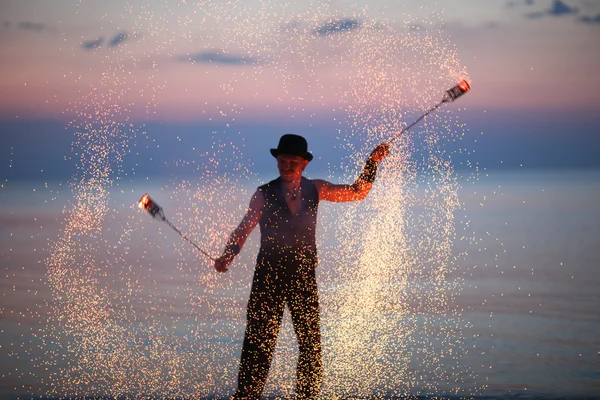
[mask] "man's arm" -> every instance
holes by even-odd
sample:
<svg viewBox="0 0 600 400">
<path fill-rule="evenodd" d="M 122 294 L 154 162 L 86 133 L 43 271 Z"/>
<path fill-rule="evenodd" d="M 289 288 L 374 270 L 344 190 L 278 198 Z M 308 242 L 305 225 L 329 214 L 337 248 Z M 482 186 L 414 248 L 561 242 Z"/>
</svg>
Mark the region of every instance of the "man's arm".
<svg viewBox="0 0 600 400">
<path fill-rule="evenodd" d="M 359 178 L 352 185 L 344 184 L 334 184 L 324 180 L 315 180 L 313 181 L 319 193 L 320 200 L 325 200 L 335 202 L 343 202 L 356 201 L 365 199 L 371 188 L 375 178 L 378 163 L 389 154 L 389 145 L 386 143 L 382 143 L 373 150 L 367 161 Z"/>
<path fill-rule="evenodd" d="M 244 217 L 239 225 L 230 236 L 223 252 L 222 256 L 215 260 L 215 267 L 218 272 L 226 272 L 233 259 L 240 251 L 247 239 L 249 235 L 258 223 L 263 211 L 264 203 L 264 197 L 261 191 L 257 190 L 254 194 Z"/>
</svg>

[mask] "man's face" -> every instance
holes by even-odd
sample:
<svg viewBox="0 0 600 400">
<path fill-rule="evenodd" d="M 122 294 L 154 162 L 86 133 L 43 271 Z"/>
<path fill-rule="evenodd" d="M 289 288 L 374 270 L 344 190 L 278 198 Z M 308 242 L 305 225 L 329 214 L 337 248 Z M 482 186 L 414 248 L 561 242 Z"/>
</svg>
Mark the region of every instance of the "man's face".
<svg viewBox="0 0 600 400">
<path fill-rule="evenodd" d="M 283 154 L 277 155 L 277 163 L 279 172 L 281 177 L 284 182 L 291 182 L 300 178 L 304 169 L 305 169 L 309 161 L 299 156 Z"/>
</svg>

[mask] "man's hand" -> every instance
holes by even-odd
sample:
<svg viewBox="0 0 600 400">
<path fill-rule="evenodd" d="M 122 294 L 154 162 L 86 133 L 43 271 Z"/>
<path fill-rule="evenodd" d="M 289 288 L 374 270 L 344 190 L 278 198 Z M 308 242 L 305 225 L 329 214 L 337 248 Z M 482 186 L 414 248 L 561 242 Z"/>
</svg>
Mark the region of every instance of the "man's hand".
<svg viewBox="0 0 600 400">
<path fill-rule="evenodd" d="M 375 147 L 375 149 L 371 152 L 370 156 L 370 160 L 371 159 L 377 163 L 378 163 L 386 157 L 389 153 L 389 144 L 387 143 L 382 143 Z"/>
<path fill-rule="evenodd" d="M 215 269 L 219 272 L 223 273 L 228 271 L 228 267 L 231 263 L 234 257 L 232 256 L 223 255 L 215 260 Z"/>
<path fill-rule="evenodd" d="M 215 269 L 220 272 L 223 273 L 228 271 L 228 267 L 231 263 L 234 258 L 241 250 L 238 244 L 234 242 L 230 242 L 225 248 L 224 252 L 223 252 L 222 256 L 215 260 Z"/>
</svg>

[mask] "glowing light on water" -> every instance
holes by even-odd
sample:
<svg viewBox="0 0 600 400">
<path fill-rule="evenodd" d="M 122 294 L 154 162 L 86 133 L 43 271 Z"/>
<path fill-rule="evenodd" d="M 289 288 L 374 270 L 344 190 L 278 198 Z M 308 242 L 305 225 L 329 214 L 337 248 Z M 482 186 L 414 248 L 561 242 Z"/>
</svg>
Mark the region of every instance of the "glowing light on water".
<svg viewBox="0 0 600 400">
<path fill-rule="evenodd" d="M 134 36 L 141 44 L 118 47 L 103 60 L 99 84 L 72 106 L 77 117 L 71 125 L 77 132 L 73 153 L 79 157 L 79 172 L 73 183 L 74 202 L 65 211 L 63 229 L 47 261 L 49 284 L 53 293 L 53 315 L 43 336 L 48 345 L 42 367 L 52 370 L 48 390 L 59 396 L 108 396 L 202 397 L 227 394 L 235 382 L 248 282 L 238 282 L 233 277 L 248 276 L 254 262 L 246 258 L 239 271 L 223 278 L 185 247 L 166 237 L 154 224 L 151 232 L 132 209 L 113 205 L 111 196 L 119 180 L 141 171 L 123 171 L 122 159 L 136 154 L 135 146 L 149 139 L 130 120 L 139 100 L 152 115 L 167 84 L 156 80 L 161 55 L 173 56 L 177 36 L 190 40 L 199 34 L 220 44 L 219 51 L 185 55 L 190 63 L 208 62 L 215 71 L 236 63 L 249 67 L 233 71 L 220 86 L 225 97 L 245 93 L 253 99 L 266 98 L 263 87 L 272 80 L 280 87 L 275 102 L 288 105 L 290 117 L 337 113 L 340 145 L 354 155 L 343 170 L 346 181 L 353 181 L 370 149 L 404 128 L 411 116 L 428 108 L 448 86 L 467 77 L 454 50 L 437 27 L 439 20 L 409 21 L 402 25 L 371 17 L 366 10 L 356 9 L 349 19 L 327 2 L 314 0 L 300 4 L 266 0 L 255 3 L 232 1 L 126 3 L 125 14 L 135 16 Z M 474 379 L 461 361 L 461 320 L 451 303 L 460 283 L 452 273 L 458 187 L 445 145 L 460 136 L 461 129 L 451 110 L 444 110 L 425 121 L 418 134 L 400 138 L 382 165 L 374 188 L 365 204 L 321 205 L 322 233 L 337 245 L 321 247 L 320 268 L 325 371 L 323 395 L 405 395 L 459 391 L 463 380 Z M 243 214 L 251 194 L 238 186 L 242 182 L 256 179 L 243 148 L 243 133 L 226 143 L 215 134 L 212 148 L 197 150 L 196 182 L 176 178 L 159 193 L 159 203 L 169 202 L 180 227 L 217 254 Z M 294 387 L 295 341 L 288 322 L 284 324 L 266 392 L 290 396 Z M 227 129 L 244 110 L 233 101 L 209 112 Z M 144 196 L 138 206 L 149 211 L 153 201 Z M 457 86 L 464 93 L 466 80 Z M 190 166 L 190 159 L 176 162 Z M 151 66 L 140 73 L 140 65 Z"/>
</svg>

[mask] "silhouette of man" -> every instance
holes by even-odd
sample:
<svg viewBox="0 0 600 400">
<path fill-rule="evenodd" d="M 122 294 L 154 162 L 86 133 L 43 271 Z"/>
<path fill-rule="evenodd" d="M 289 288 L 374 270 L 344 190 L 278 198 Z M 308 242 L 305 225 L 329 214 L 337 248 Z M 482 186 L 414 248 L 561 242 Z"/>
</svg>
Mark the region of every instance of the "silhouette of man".
<svg viewBox="0 0 600 400">
<path fill-rule="evenodd" d="M 359 178 L 352 185 L 334 184 L 324 180 L 310 180 L 302 176 L 304 170 L 313 157 L 304 138 L 298 135 L 286 134 L 281 137 L 277 149 L 271 149 L 271 154 L 276 158 L 280 177 L 256 189 L 241 223 L 228 239 L 223 255 L 214 262 L 218 272 L 226 272 L 233 259 L 239 252 L 252 230 L 259 224 L 261 235 L 260 250 L 257 259 L 247 311 L 247 324 L 242 350 L 238 378 L 238 387 L 233 399 L 258 399 L 265 386 L 286 303 L 289 308 L 299 348 L 297 367 L 296 395 L 298 399 L 313 399 L 318 396 L 322 380 L 321 342 L 319 305 L 315 272 L 317 264 L 316 234 L 317 210 L 320 201 L 347 202 L 365 199 L 370 190 L 375 178 L 378 163 L 389 153 L 389 146 L 385 143 L 377 146 L 370 155 Z"/>
</svg>

